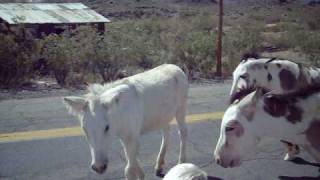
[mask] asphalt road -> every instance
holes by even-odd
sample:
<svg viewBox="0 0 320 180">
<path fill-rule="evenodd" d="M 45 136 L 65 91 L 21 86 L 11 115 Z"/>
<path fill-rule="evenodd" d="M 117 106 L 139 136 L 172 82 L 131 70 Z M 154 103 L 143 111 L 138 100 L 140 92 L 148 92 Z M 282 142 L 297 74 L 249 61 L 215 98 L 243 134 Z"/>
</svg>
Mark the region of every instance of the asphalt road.
<svg viewBox="0 0 320 180">
<path fill-rule="evenodd" d="M 107 172 L 101 176 L 92 172 L 89 167 L 90 161 L 89 149 L 83 136 L 72 136 L 67 135 L 63 137 L 40 139 L 36 138 L 26 141 L 22 141 L 0 142 L 0 179 L 36 179 L 68 180 L 101 179 L 124 179 L 123 173 L 125 165 L 124 153 L 118 141 L 114 142 L 112 154 Z M 258 146 L 257 153 L 250 155 L 250 158 L 246 159 L 240 167 L 231 169 L 225 169 L 217 165 L 213 161 L 212 153 L 219 136 L 220 120 L 216 118 L 202 118 L 189 123 L 189 137 L 187 145 L 187 160 L 199 166 L 210 175 L 210 179 L 217 180 L 221 179 L 232 180 L 259 180 L 269 179 L 292 180 L 311 180 L 320 179 L 319 164 L 313 163 L 313 159 L 302 151 L 301 158 L 293 162 L 283 161 L 284 147 L 278 141 L 271 139 L 263 139 Z M 61 101 L 61 97 L 49 97 L 18 100 L 12 100 L 0 101 L 0 136 L 5 133 L 28 132 L 51 129 L 77 126 L 78 122 L 72 116 L 68 115 Z M 199 85 L 191 85 L 188 106 L 188 114 L 198 114 L 212 112 L 222 112 L 227 107 L 228 93 L 230 86 L 230 82 Z M 148 180 L 161 179 L 154 175 L 153 167 L 160 145 L 160 132 L 153 132 L 142 137 L 140 143 L 140 150 L 139 159 Z M 172 124 L 170 142 L 166 158 L 166 171 L 177 162 L 179 149 L 178 144 L 179 140 L 176 126 Z"/>
</svg>

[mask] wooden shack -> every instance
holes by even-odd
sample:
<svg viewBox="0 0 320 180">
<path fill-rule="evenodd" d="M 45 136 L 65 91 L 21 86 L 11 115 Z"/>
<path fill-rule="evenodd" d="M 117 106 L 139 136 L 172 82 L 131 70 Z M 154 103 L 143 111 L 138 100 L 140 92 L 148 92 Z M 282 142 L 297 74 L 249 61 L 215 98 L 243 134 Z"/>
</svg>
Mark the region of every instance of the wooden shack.
<svg viewBox="0 0 320 180">
<path fill-rule="evenodd" d="M 107 18 L 99 14 L 93 10 L 81 3 L 0 3 L 0 23 L 6 27 L 6 29 L 10 30 L 15 28 L 21 26 L 34 32 L 34 36 L 40 37 L 43 33 L 47 35 L 51 33 L 55 33 L 58 34 L 62 32 L 67 28 L 75 28 L 81 25 L 86 25 L 95 26 L 101 33 L 105 32 L 105 24 L 111 21 Z"/>
</svg>

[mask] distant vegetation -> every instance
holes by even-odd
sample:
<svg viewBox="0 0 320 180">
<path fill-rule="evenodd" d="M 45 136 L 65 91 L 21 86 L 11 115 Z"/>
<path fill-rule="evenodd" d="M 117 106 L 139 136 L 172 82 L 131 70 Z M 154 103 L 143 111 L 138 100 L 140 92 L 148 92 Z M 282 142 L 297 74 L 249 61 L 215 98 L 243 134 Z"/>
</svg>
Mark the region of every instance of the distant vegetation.
<svg viewBox="0 0 320 180">
<path fill-rule="evenodd" d="M 59 35 L 54 34 L 38 39 L 23 39 L 20 33 L 10 34 L 0 33 L 0 87 L 18 87 L 33 78 L 45 76 L 55 77 L 60 86 L 77 86 L 87 82 L 107 82 L 126 75 L 131 75 L 164 63 L 176 63 L 187 72 L 190 79 L 205 78 L 213 78 L 215 70 L 215 44 L 217 19 L 216 14 L 217 7 L 210 0 L 199 4 L 192 1 L 173 3 L 169 0 L 156 2 L 144 0 L 138 2 L 130 1 L 110 1 L 86 0 L 86 4 L 103 14 L 109 14 L 112 22 L 107 24 L 107 31 L 103 36 L 90 27 L 81 27 L 75 30 L 65 32 Z M 315 65 L 320 65 L 320 6 L 310 6 L 296 3 L 280 4 L 276 1 L 258 1 L 258 3 L 247 3 L 241 6 L 236 3 L 226 6 L 224 19 L 223 56 L 223 74 L 228 77 L 240 60 L 243 54 L 247 52 L 256 52 L 272 56 L 274 52 L 291 52 L 303 55 L 304 59 L 291 59 Z M 286 59 L 286 56 L 279 56 Z"/>
</svg>

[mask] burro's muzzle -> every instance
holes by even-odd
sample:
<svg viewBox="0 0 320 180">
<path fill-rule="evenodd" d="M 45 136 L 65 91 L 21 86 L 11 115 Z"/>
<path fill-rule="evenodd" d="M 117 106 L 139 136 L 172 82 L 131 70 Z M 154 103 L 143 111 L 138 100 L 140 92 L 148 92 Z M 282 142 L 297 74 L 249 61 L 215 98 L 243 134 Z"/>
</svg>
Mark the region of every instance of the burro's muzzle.
<svg viewBox="0 0 320 180">
<path fill-rule="evenodd" d="M 105 160 L 105 162 L 101 163 L 96 162 L 91 165 L 92 170 L 99 174 L 100 174 L 104 173 L 107 169 L 108 165 L 108 160 Z"/>
<path fill-rule="evenodd" d="M 237 167 L 241 165 L 241 161 L 240 158 L 232 157 L 221 156 L 215 153 L 214 158 L 216 163 L 221 166 L 225 168 L 230 168 Z"/>
</svg>

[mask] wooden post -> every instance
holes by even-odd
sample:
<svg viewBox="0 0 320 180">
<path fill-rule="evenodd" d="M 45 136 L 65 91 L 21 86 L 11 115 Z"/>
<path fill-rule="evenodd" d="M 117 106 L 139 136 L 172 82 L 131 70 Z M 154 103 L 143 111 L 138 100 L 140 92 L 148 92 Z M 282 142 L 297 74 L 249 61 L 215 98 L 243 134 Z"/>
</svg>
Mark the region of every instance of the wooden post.
<svg viewBox="0 0 320 180">
<path fill-rule="evenodd" d="M 222 79 L 221 61 L 222 52 L 221 54 L 222 45 L 222 35 L 223 17 L 223 0 L 219 0 L 219 14 L 218 31 L 218 35 L 216 43 L 217 43 L 216 46 L 216 78 L 220 79 L 221 77 Z"/>
</svg>

